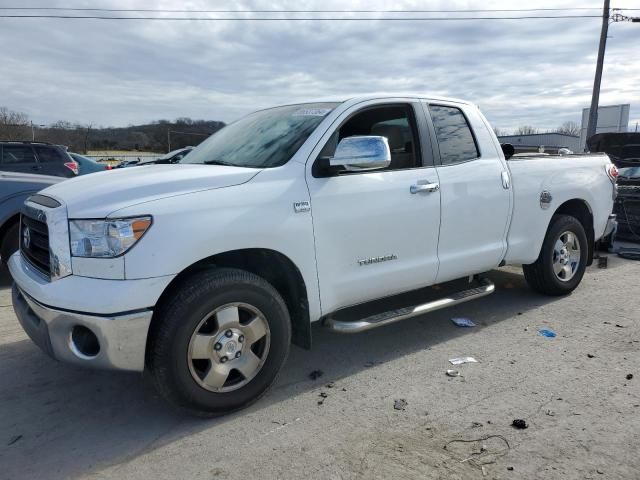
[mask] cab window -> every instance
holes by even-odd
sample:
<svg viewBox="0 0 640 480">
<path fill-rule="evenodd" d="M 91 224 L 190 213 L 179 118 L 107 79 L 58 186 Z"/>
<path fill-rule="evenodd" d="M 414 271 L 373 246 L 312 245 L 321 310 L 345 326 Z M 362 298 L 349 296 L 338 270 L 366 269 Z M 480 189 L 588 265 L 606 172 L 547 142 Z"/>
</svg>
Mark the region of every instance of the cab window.
<svg viewBox="0 0 640 480">
<path fill-rule="evenodd" d="M 475 159 L 480 157 L 472 131 L 463 113 L 459 108 L 447 106 L 435 105 L 429 105 L 429 111 L 435 131 L 440 153 L 441 164 L 445 165 L 463 162 Z"/>
<path fill-rule="evenodd" d="M 401 105 L 391 105 L 369 108 L 357 113 L 350 118 L 334 133 L 321 152 L 314 165 L 314 176 L 329 176 L 328 169 L 329 160 L 334 154 L 339 141 L 349 136 L 382 136 L 387 138 L 391 155 L 391 164 L 385 169 L 375 171 L 395 170 L 415 168 L 421 166 L 421 160 L 417 128 L 413 109 L 410 105 L 405 104 Z"/>
</svg>

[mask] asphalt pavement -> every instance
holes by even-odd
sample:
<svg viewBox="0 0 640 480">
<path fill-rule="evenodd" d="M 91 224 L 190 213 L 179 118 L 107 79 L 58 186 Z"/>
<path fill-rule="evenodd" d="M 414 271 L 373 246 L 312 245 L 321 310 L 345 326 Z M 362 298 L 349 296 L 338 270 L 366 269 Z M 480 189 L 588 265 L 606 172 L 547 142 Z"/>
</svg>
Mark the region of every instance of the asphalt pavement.
<svg viewBox="0 0 640 480">
<path fill-rule="evenodd" d="M 307 351 L 294 347 L 277 385 L 260 402 L 241 412 L 213 420 L 194 419 L 175 412 L 161 401 L 143 375 L 88 370 L 56 363 L 37 349 L 20 329 L 11 307 L 8 277 L 0 278 L 0 479 L 238 479 L 242 478 L 339 479 L 379 478 L 426 479 L 550 479 L 640 479 L 640 313 L 640 264 L 610 255 L 608 269 L 589 268 L 581 286 L 570 296 L 559 298 L 542 297 L 528 289 L 519 269 L 509 268 L 490 273 L 498 288 L 494 295 L 418 318 L 356 335 L 337 335 L 314 325 L 314 348 Z M 449 320 L 455 316 L 469 317 L 477 327 L 459 328 Z M 479 363 L 451 366 L 449 358 L 472 355 Z M 551 329 L 557 337 L 540 336 L 539 329 Z M 518 430 L 511 423 L 522 419 L 528 428 Z M 460 371 L 461 377 L 446 376 L 447 369 Z M 313 381 L 309 373 L 318 370 L 322 373 Z"/>
</svg>

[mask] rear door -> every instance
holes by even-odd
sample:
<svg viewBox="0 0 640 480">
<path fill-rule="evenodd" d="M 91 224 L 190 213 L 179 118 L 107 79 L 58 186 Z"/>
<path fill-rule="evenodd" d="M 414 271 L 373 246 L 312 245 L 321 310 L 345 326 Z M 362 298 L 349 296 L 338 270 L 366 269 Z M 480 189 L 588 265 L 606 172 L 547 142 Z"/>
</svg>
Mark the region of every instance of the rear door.
<svg viewBox="0 0 640 480">
<path fill-rule="evenodd" d="M 0 159 L 0 170 L 5 171 L 28 173 L 41 173 L 39 165 L 31 145 L 23 144 L 4 144 L 2 147 L 2 155 Z"/>
<path fill-rule="evenodd" d="M 498 266 L 506 251 L 506 234 L 511 213 L 511 193 L 508 172 L 504 159 L 499 153 L 485 120 L 475 108 L 452 102 L 425 102 L 424 107 L 437 141 L 439 157 L 436 164 L 441 189 L 441 223 L 438 250 L 440 265 L 437 281 L 442 282 L 489 270 Z"/>
<path fill-rule="evenodd" d="M 326 133 L 312 154 L 307 167 L 307 183 L 309 188 L 316 246 L 316 256 L 322 308 L 326 314 L 339 308 L 428 285 L 435 281 L 438 268 L 437 247 L 440 218 L 440 196 L 438 190 L 413 192 L 410 186 L 422 183 L 438 183 L 425 119 L 419 102 L 388 102 L 375 101 L 364 103 L 345 112 Z M 385 169 L 366 172 L 351 172 L 329 173 L 320 168 L 323 161 L 331 157 L 339 140 L 352 135 L 377 135 L 387 137 L 391 152 L 391 165 Z"/>
</svg>

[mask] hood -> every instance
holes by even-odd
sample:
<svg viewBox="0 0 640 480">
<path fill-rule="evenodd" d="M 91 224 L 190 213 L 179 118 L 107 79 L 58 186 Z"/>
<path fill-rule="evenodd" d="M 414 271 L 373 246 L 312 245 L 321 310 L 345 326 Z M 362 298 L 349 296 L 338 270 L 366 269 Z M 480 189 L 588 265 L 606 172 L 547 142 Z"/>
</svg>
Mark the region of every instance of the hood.
<svg viewBox="0 0 640 480">
<path fill-rule="evenodd" d="M 70 218 L 103 218 L 116 211 L 126 207 L 163 198 L 201 191 L 227 187 L 241 184 L 247 182 L 261 171 L 260 169 L 212 165 L 177 164 L 173 165 L 153 165 L 105 171 L 74 178 L 45 189 L 41 193 L 54 198 L 66 204 Z"/>
</svg>

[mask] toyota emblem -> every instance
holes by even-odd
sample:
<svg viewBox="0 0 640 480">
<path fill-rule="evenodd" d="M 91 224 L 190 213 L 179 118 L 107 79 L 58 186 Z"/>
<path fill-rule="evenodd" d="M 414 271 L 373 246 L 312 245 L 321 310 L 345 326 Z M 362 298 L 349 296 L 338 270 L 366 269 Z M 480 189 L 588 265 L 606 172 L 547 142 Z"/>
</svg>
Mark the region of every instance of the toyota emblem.
<svg viewBox="0 0 640 480">
<path fill-rule="evenodd" d="M 28 249 L 30 247 L 31 239 L 31 234 L 29 228 L 25 227 L 22 232 L 22 234 L 23 246 Z"/>
</svg>

